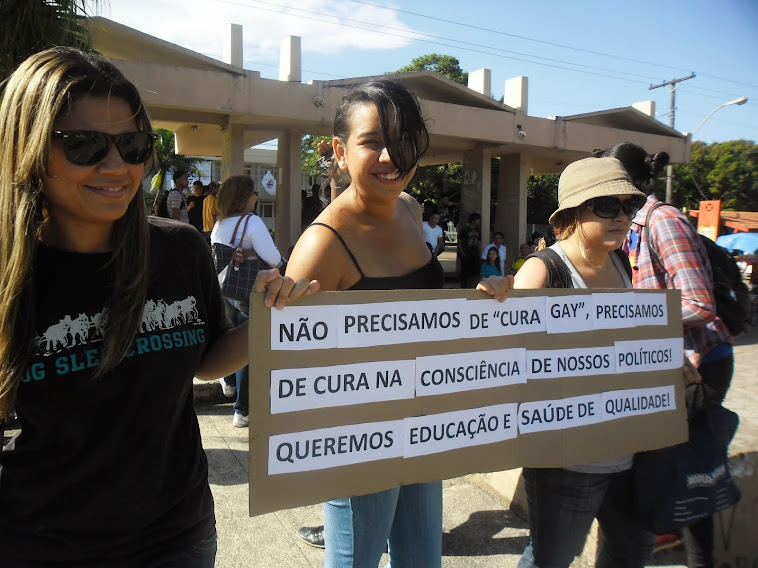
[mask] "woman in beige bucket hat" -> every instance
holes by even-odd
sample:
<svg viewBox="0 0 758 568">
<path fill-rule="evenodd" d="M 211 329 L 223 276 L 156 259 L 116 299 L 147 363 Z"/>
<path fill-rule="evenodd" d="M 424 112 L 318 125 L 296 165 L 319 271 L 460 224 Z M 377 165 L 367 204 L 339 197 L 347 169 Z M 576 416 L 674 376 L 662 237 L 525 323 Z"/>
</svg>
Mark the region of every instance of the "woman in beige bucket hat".
<svg viewBox="0 0 758 568">
<path fill-rule="evenodd" d="M 643 567 L 651 554 L 655 544 L 655 535 L 644 530 L 637 524 L 632 513 L 631 475 L 632 455 L 564 468 L 524 468 L 523 472 L 529 508 L 530 539 L 519 563 L 519 568 L 544 567 L 568 567 L 584 543 L 593 519 L 598 518 L 604 536 L 595 566 L 604 568 L 612 566 Z M 559 183 L 559 208 L 549 217 L 558 241 L 551 248 L 528 258 L 515 277 L 515 288 L 573 287 L 578 288 L 631 288 L 629 260 L 612 252 L 621 246 L 636 213 L 645 201 L 645 195 L 634 186 L 621 163 L 614 158 L 588 158 L 570 164 L 562 174 Z M 566 266 L 560 279 L 551 276 L 547 266 L 551 263 Z"/>
</svg>

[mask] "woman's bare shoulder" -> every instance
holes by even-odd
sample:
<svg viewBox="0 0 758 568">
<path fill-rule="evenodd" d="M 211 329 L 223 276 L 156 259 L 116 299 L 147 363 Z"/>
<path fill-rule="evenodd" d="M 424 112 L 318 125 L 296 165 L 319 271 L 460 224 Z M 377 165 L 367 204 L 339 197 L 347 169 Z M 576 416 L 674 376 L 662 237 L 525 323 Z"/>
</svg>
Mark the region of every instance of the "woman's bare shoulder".
<svg viewBox="0 0 758 568">
<path fill-rule="evenodd" d="M 519 289 L 536 289 L 543 288 L 547 285 L 548 271 L 543 261 L 535 256 L 527 259 L 515 275 L 514 288 Z"/>
<path fill-rule="evenodd" d="M 286 275 L 294 279 L 301 278 L 318 280 L 321 284 L 320 290 L 335 290 L 340 289 L 343 282 L 350 277 L 354 269 L 350 254 L 338 233 L 330 224 L 312 224 L 305 230 L 296 243 L 288 263 Z"/>
</svg>

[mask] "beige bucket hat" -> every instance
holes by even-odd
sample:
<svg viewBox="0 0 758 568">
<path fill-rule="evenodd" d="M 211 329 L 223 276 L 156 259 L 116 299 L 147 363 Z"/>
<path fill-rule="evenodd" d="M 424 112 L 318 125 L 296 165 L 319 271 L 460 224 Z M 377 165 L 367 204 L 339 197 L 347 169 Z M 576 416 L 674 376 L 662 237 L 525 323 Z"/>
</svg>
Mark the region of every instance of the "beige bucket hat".
<svg viewBox="0 0 758 568">
<path fill-rule="evenodd" d="M 576 207 L 593 198 L 606 196 L 625 195 L 641 196 L 644 200 L 647 196 L 633 185 L 630 177 L 619 160 L 609 157 L 602 158 L 587 158 L 569 164 L 560 176 L 558 189 L 559 207 L 550 217 L 549 222 L 552 224 L 557 213 L 563 210 Z"/>
</svg>

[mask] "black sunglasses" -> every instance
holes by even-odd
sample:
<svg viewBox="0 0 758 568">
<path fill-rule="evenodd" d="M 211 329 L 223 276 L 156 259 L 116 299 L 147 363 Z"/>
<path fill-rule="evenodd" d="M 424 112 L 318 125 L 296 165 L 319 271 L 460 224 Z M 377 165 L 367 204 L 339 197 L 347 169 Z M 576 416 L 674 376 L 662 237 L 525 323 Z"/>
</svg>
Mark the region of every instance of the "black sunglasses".
<svg viewBox="0 0 758 568">
<path fill-rule="evenodd" d="M 584 205 L 598 217 L 605 219 L 609 219 L 616 218 L 622 210 L 628 220 L 632 220 L 645 202 L 644 198 L 634 197 L 623 201 L 617 198 L 608 196 L 589 199 Z"/>
<path fill-rule="evenodd" d="M 124 161 L 133 165 L 145 163 L 152 154 L 156 135 L 151 132 L 131 132 L 114 135 L 101 132 L 80 130 L 81 131 L 52 131 L 52 138 L 61 140 L 63 144 L 64 154 L 71 163 L 83 166 L 91 166 L 103 160 L 110 150 L 111 144 L 115 145 Z"/>
</svg>

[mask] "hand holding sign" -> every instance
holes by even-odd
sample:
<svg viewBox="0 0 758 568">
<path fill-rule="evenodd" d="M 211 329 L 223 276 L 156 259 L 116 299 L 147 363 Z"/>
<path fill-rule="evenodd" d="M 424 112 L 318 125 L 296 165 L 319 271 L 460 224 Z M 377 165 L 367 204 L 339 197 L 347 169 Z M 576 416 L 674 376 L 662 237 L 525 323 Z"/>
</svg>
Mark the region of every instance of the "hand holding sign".
<svg viewBox="0 0 758 568">
<path fill-rule="evenodd" d="M 252 292 L 265 292 L 264 304 L 269 308 L 273 306 L 280 310 L 288 303 L 293 301 L 303 295 L 310 295 L 319 289 L 319 282 L 315 280 L 308 281 L 307 279 L 301 278 L 296 281 L 286 276 L 280 274 L 278 269 L 274 268 L 266 271 L 259 271 L 253 286 Z"/>
<path fill-rule="evenodd" d="M 506 276 L 490 276 L 480 281 L 476 288 L 477 290 L 481 290 L 491 295 L 499 302 L 503 302 L 508 296 L 509 291 L 513 288 L 514 278 L 511 274 Z"/>
</svg>

